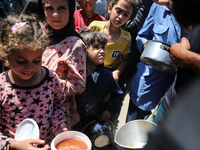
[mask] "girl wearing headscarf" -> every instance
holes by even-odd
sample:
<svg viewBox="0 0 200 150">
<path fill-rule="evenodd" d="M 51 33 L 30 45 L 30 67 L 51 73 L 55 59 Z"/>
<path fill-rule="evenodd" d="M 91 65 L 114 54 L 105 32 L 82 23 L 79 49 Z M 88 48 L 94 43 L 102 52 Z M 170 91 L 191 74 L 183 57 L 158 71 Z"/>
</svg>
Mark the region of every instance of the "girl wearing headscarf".
<svg viewBox="0 0 200 150">
<path fill-rule="evenodd" d="M 41 20 L 46 20 L 47 23 L 50 30 L 49 35 L 51 39 L 51 46 L 47 47 L 47 48 L 43 54 L 42 65 L 52 70 L 54 70 L 59 77 L 63 86 L 65 93 L 67 97 L 66 101 L 67 115 L 67 122 L 69 130 L 73 125 L 78 123 L 80 119 L 76 109 L 75 95 L 83 92 L 85 88 L 86 70 L 86 48 L 83 42 L 78 33 L 77 33 L 70 28 L 72 21 L 75 8 L 75 1 L 69 0 L 29 0 L 22 13 L 26 13 L 27 14 L 32 13 L 36 13 Z"/>
</svg>

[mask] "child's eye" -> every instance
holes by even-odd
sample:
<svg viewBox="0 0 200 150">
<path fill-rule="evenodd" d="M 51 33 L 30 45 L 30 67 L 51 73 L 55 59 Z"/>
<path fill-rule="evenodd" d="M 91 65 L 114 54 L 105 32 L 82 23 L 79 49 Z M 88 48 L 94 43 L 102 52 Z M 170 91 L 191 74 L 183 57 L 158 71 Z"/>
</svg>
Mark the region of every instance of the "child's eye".
<svg viewBox="0 0 200 150">
<path fill-rule="evenodd" d="M 124 16 L 129 17 L 129 14 L 126 14 L 125 12 Z"/>
<path fill-rule="evenodd" d="M 50 6 L 47 7 L 45 7 L 45 10 L 49 10 L 49 11 L 54 9 Z"/>
<path fill-rule="evenodd" d="M 101 47 L 105 52 L 105 46 L 104 46 L 102 47 Z"/>
<path fill-rule="evenodd" d="M 38 64 L 36 63 L 41 63 L 41 59 L 36 59 L 38 60 L 34 60 L 33 63 Z"/>
<path fill-rule="evenodd" d="M 122 11 L 120 8 L 116 8 L 116 12 L 119 13 L 123 12 Z"/>
<path fill-rule="evenodd" d="M 67 10 L 67 8 L 63 7 L 61 7 L 58 9 L 62 11 L 63 10 Z"/>
<path fill-rule="evenodd" d="M 37 60 L 39 61 L 34 61 L 35 64 L 40 63 L 41 63 L 41 60 Z"/>
<path fill-rule="evenodd" d="M 15 61 L 19 64 L 24 64 L 25 62 L 26 61 L 17 60 Z"/>
<path fill-rule="evenodd" d="M 96 45 L 93 46 L 94 49 L 98 49 L 99 47 Z"/>
</svg>

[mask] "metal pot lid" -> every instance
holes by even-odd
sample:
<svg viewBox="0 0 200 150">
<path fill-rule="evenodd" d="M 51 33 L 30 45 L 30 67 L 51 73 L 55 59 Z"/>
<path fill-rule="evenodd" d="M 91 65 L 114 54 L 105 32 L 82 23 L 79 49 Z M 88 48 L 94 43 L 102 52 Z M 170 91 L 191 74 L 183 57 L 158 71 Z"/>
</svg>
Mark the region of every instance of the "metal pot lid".
<svg viewBox="0 0 200 150">
<path fill-rule="evenodd" d="M 18 125 L 18 126 L 16 130 L 14 139 L 19 141 L 29 139 L 39 139 L 39 128 L 37 124 L 33 119 L 29 118 L 25 119 Z"/>
</svg>

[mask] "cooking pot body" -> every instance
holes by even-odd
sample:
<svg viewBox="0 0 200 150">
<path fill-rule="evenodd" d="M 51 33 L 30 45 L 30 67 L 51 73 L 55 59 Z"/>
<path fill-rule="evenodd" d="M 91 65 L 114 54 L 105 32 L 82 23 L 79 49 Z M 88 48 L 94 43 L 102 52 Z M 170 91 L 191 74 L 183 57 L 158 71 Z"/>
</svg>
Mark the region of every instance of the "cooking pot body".
<svg viewBox="0 0 200 150">
<path fill-rule="evenodd" d="M 114 140 L 120 150 L 140 150 L 146 145 L 148 138 L 148 132 L 154 129 L 157 125 L 154 123 L 149 121 L 143 120 L 135 120 L 127 123 L 120 128 L 119 129 L 115 135 L 115 139 Z M 133 145 L 138 145 L 134 147 L 130 147 Z"/>
<path fill-rule="evenodd" d="M 160 72 L 166 73 L 169 74 L 174 74 L 176 72 L 177 68 L 177 67 L 171 59 L 170 56 L 170 45 L 162 42 L 151 40 L 147 42 L 146 46 L 143 51 L 141 55 L 140 60 L 144 63 L 151 66 L 154 69 Z"/>
</svg>

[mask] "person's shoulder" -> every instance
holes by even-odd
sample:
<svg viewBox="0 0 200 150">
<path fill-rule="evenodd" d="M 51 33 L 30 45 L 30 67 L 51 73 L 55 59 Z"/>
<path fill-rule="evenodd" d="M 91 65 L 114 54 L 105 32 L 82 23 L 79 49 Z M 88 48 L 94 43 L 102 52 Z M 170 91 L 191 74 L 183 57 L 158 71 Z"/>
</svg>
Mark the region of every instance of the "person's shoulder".
<svg viewBox="0 0 200 150">
<path fill-rule="evenodd" d="M 105 21 L 103 21 L 95 20 L 91 22 L 89 26 L 91 25 L 96 26 L 103 25 L 107 22 Z"/>
<path fill-rule="evenodd" d="M 131 34 L 127 31 L 125 31 L 125 30 L 121 28 L 121 32 L 122 38 L 124 38 L 128 40 L 132 39 L 131 38 Z"/>
<path fill-rule="evenodd" d="M 8 71 L 3 71 L 5 72 L 1 72 L 0 75 L 0 81 L 7 79 L 6 78 L 7 73 L 8 75 Z M 1 85 L 1 84 L 0 83 L 0 85 Z"/>
<path fill-rule="evenodd" d="M 106 23 L 106 21 L 100 21 L 94 20 L 96 21 L 92 21 L 88 27 L 89 29 L 98 31 L 104 27 Z"/>
<path fill-rule="evenodd" d="M 112 71 L 109 69 L 105 67 L 103 66 L 105 65 L 102 65 L 99 67 L 101 71 L 101 74 L 103 74 L 108 77 L 108 76 L 112 76 Z"/>
<path fill-rule="evenodd" d="M 106 21 L 106 19 L 102 16 L 97 13 L 94 13 L 93 17 L 94 19 L 97 18 L 96 20 L 98 21 Z M 97 19 L 98 19 L 99 20 L 97 20 Z"/>
<path fill-rule="evenodd" d="M 46 73 L 45 78 L 45 79 L 49 81 L 53 81 L 52 82 L 54 81 L 52 80 L 57 81 L 59 80 L 59 78 L 55 71 L 47 68 L 47 67 L 42 66 L 42 69 L 43 67 Z"/>
<path fill-rule="evenodd" d="M 61 45 L 64 44 L 68 43 L 70 40 L 70 44 L 71 43 L 79 41 L 81 42 L 82 40 L 80 37 L 76 36 L 72 36 L 74 35 L 70 36 L 69 36 L 60 42 Z"/>
<path fill-rule="evenodd" d="M 82 9 L 78 9 L 74 11 L 74 14 L 79 14 L 81 10 Z"/>
</svg>

